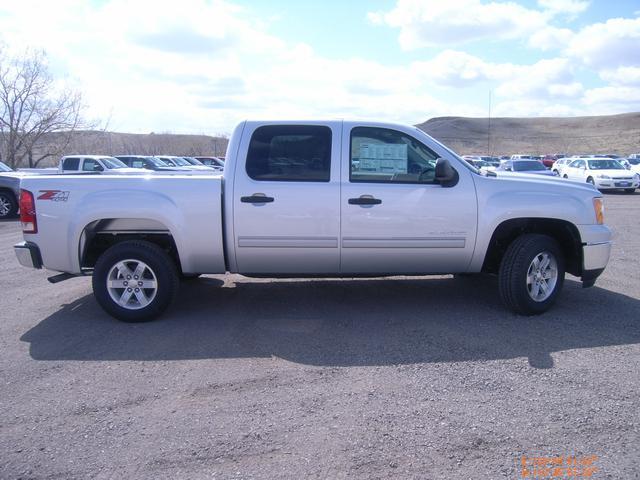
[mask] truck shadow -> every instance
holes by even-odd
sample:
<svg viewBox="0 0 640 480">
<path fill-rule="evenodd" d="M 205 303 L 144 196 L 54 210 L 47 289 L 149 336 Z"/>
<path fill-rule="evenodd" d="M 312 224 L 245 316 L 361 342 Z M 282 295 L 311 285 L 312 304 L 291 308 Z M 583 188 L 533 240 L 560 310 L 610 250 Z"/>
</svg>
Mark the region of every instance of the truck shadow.
<svg viewBox="0 0 640 480">
<path fill-rule="evenodd" d="M 640 300 L 596 287 L 584 291 L 576 281 L 567 280 L 562 296 L 553 311 L 538 317 L 519 317 L 504 309 L 498 299 L 496 280 L 492 277 L 395 280 L 307 280 L 303 281 L 241 282 L 222 288 L 220 279 L 204 278 L 183 286 L 177 304 L 158 321 L 142 324 L 121 323 L 104 314 L 90 294 L 65 306 L 24 334 L 20 340 L 30 343 L 30 355 L 37 360 L 171 360 L 258 357 L 277 357 L 308 365 L 339 366 L 385 365 L 430 362 L 477 361 L 526 357 L 533 368 L 552 368 L 551 353 L 565 350 L 640 343 Z"/>
</svg>

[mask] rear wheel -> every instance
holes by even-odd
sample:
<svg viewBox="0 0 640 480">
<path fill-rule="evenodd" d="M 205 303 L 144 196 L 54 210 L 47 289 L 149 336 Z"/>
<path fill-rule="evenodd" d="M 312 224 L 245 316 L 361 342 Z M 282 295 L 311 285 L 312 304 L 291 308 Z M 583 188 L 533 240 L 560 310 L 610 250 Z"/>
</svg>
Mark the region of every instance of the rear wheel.
<svg viewBox="0 0 640 480">
<path fill-rule="evenodd" d="M 0 191 L 0 219 L 9 218 L 15 216 L 18 210 L 18 206 L 15 198 L 12 192 Z"/>
<path fill-rule="evenodd" d="M 522 315 L 536 315 L 547 311 L 553 304 L 562 288 L 564 279 L 565 269 L 564 257 L 556 241 L 549 236 L 537 234 L 525 234 L 514 240 L 508 248 L 501 262 L 499 273 L 499 285 L 500 295 L 504 303 L 515 312 Z"/>
<path fill-rule="evenodd" d="M 176 297 L 179 286 L 179 277 L 174 263 L 167 253 L 155 244 L 144 241 L 126 241 L 113 246 L 100 256 L 95 266 L 92 280 L 94 295 L 102 308 L 113 317 L 126 322 L 139 322 L 151 320 L 165 311 Z"/>
</svg>

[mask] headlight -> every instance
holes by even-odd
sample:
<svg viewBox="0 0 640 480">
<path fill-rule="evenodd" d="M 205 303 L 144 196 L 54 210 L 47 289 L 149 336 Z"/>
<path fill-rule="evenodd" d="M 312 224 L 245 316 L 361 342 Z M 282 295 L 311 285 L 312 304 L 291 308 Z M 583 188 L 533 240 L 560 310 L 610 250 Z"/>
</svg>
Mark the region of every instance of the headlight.
<svg viewBox="0 0 640 480">
<path fill-rule="evenodd" d="M 606 175 L 597 175 L 597 178 L 610 180 L 611 178 L 610 176 Z"/>
<path fill-rule="evenodd" d="M 593 205 L 596 218 L 596 223 L 602 225 L 604 222 L 604 207 L 603 198 L 601 197 L 596 197 L 598 198 L 593 198 Z"/>
</svg>

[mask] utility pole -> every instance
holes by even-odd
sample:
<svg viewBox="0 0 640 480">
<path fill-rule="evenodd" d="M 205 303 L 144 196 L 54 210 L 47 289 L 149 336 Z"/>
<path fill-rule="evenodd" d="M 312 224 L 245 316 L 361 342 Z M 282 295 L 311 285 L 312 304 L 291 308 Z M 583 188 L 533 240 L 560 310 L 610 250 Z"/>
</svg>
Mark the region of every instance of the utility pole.
<svg viewBox="0 0 640 480">
<path fill-rule="evenodd" d="M 488 118 L 487 139 L 487 156 L 491 156 L 490 138 L 491 130 L 491 108 L 492 96 L 492 92 L 490 89 L 489 94 L 489 99 Z"/>
</svg>

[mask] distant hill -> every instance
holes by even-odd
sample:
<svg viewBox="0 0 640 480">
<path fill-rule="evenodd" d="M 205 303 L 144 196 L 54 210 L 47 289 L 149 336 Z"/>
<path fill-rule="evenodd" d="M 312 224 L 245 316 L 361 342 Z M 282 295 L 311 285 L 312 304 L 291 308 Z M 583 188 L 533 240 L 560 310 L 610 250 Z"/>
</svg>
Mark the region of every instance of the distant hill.
<svg viewBox="0 0 640 480">
<path fill-rule="evenodd" d="M 488 118 L 446 117 L 433 118 L 416 126 L 445 144 L 460 154 L 504 155 L 521 153 L 528 154 L 566 153 L 573 154 L 600 153 L 613 153 L 623 155 L 640 152 L 640 112 L 608 116 L 520 118 Z"/>
</svg>

